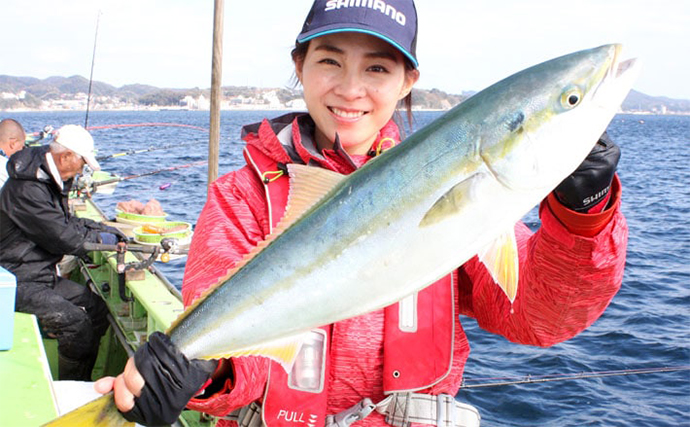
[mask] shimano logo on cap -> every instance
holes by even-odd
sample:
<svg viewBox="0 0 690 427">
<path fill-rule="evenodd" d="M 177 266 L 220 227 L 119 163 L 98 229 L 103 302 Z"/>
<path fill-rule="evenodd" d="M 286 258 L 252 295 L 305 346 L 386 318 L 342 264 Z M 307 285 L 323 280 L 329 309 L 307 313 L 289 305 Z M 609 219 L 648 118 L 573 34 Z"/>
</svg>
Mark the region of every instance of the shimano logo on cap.
<svg viewBox="0 0 690 427">
<path fill-rule="evenodd" d="M 341 8 L 358 7 L 362 7 L 380 11 L 384 15 L 388 16 L 399 24 L 403 26 L 406 24 L 406 17 L 403 13 L 398 11 L 392 6 L 381 0 L 328 0 L 326 4 L 325 12 L 336 10 Z"/>
</svg>

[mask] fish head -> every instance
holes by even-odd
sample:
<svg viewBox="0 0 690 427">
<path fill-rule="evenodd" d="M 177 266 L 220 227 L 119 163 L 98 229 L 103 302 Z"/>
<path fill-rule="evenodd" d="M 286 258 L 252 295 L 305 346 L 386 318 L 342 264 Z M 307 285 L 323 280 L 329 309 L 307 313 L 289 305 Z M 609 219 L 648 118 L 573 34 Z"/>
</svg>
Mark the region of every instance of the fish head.
<svg viewBox="0 0 690 427">
<path fill-rule="evenodd" d="M 545 196 L 581 164 L 615 115 L 637 76 L 639 67 L 634 59 L 621 61 L 622 44 L 613 44 L 573 53 L 539 64 L 513 75 L 487 89 L 493 96 L 492 103 L 496 112 L 485 122 L 478 143 L 479 154 L 499 182 L 512 190 L 539 189 Z"/>
</svg>

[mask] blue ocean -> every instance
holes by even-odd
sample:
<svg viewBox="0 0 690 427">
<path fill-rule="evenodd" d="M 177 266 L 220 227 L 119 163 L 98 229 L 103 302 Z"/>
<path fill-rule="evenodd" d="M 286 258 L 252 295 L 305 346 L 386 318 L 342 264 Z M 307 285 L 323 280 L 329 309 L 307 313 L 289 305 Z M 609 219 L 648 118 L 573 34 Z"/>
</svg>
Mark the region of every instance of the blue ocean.
<svg viewBox="0 0 690 427">
<path fill-rule="evenodd" d="M 550 348 L 536 348 L 514 344 L 480 329 L 472 318 L 461 318 L 472 348 L 465 375 L 466 385 L 523 382 L 527 383 L 462 389 L 456 398 L 480 408 L 483 426 L 690 426 L 690 116 L 655 116 L 617 115 L 610 124 L 609 133 L 622 149 L 619 172 L 623 185 L 623 208 L 630 230 L 627 264 L 622 288 L 602 317 L 583 333 L 571 340 Z M 209 112 L 181 111 L 90 112 L 88 125 L 107 128 L 92 130 L 99 156 L 158 147 L 163 149 L 102 160 L 103 169 L 125 178 L 155 171 L 150 175 L 121 181 L 113 195 L 94 195 L 96 202 L 110 217 L 114 217 L 116 202 L 135 199 L 144 203 L 153 198 L 161 202 L 170 219 L 195 223 L 206 198 L 207 169 L 204 165 L 173 169 L 207 159 L 208 132 L 191 127 L 173 126 L 109 127 L 113 125 L 148 123 L 169 123 L 208 128 Z M 243 165 L 240 127 L 282 113 L 275 111 L 222 111 L 219 174 L 226 173 Z M 47 125 L 84 124 L 85 112 L 26 112 L 1 115 L 18 119 L 29 132 L 38 131 Z M 172 283 L 180 288 L 184 269 L 184 258 L 157 266 Z M 415 127 L 420 127 L 442 114 L 437 112 L 416 112 Z M 524 219 L 532 227 L 539 227 L 535 210 Z"/>
</svg>

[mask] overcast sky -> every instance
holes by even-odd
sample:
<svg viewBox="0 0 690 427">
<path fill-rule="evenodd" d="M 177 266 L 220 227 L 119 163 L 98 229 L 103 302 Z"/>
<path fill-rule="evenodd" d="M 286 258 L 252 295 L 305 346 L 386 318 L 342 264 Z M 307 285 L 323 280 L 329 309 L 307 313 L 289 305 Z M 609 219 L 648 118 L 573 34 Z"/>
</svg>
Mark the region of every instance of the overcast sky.
<svg viewBox="0 0 690 427">
<path fill-rule="evenodd" d="M 690 99 L 690 0 L 521 0 L 416 0 L 420 22 L 418 48 L 421 76 L 417 87 L 427 89 L 437 88 L 450 93 L 481 89 L 526 67 L 560 55 L 609 43 L 623 43 L 631 56 L 639 57 L 643 65 L 642 74 L 633 88 L 650 95 Z M 213 14 L 213 0 L 12 0 L 3 5 L 0 32 L 3 47 L 0 74 L 37 77 L 80 75 L 89 78 L 97 20 L 99 27 L 93 79 L 118 86 L 137 83 L 172 88 L 210 88 Z M 223 85 L 290 87 L 293 71 L 289 54 L 312 0 L 225 0 Z"/>
</svg>

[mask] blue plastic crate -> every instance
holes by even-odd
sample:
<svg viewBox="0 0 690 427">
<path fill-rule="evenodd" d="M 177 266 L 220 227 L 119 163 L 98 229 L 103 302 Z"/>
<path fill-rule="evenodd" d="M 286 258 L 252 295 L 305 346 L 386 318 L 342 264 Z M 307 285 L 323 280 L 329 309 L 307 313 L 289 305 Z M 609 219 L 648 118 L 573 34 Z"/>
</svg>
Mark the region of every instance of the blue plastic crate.
<svg viewBox="0 0 690 427">
<path fill-rule="evenodd" d="M 15 276 L 5 269 L 0 266 L 0 350 L 8 350 L 12 347 L 14 326 L 14 314 L 16 290 L 16 281 Z"/>
</svg>

